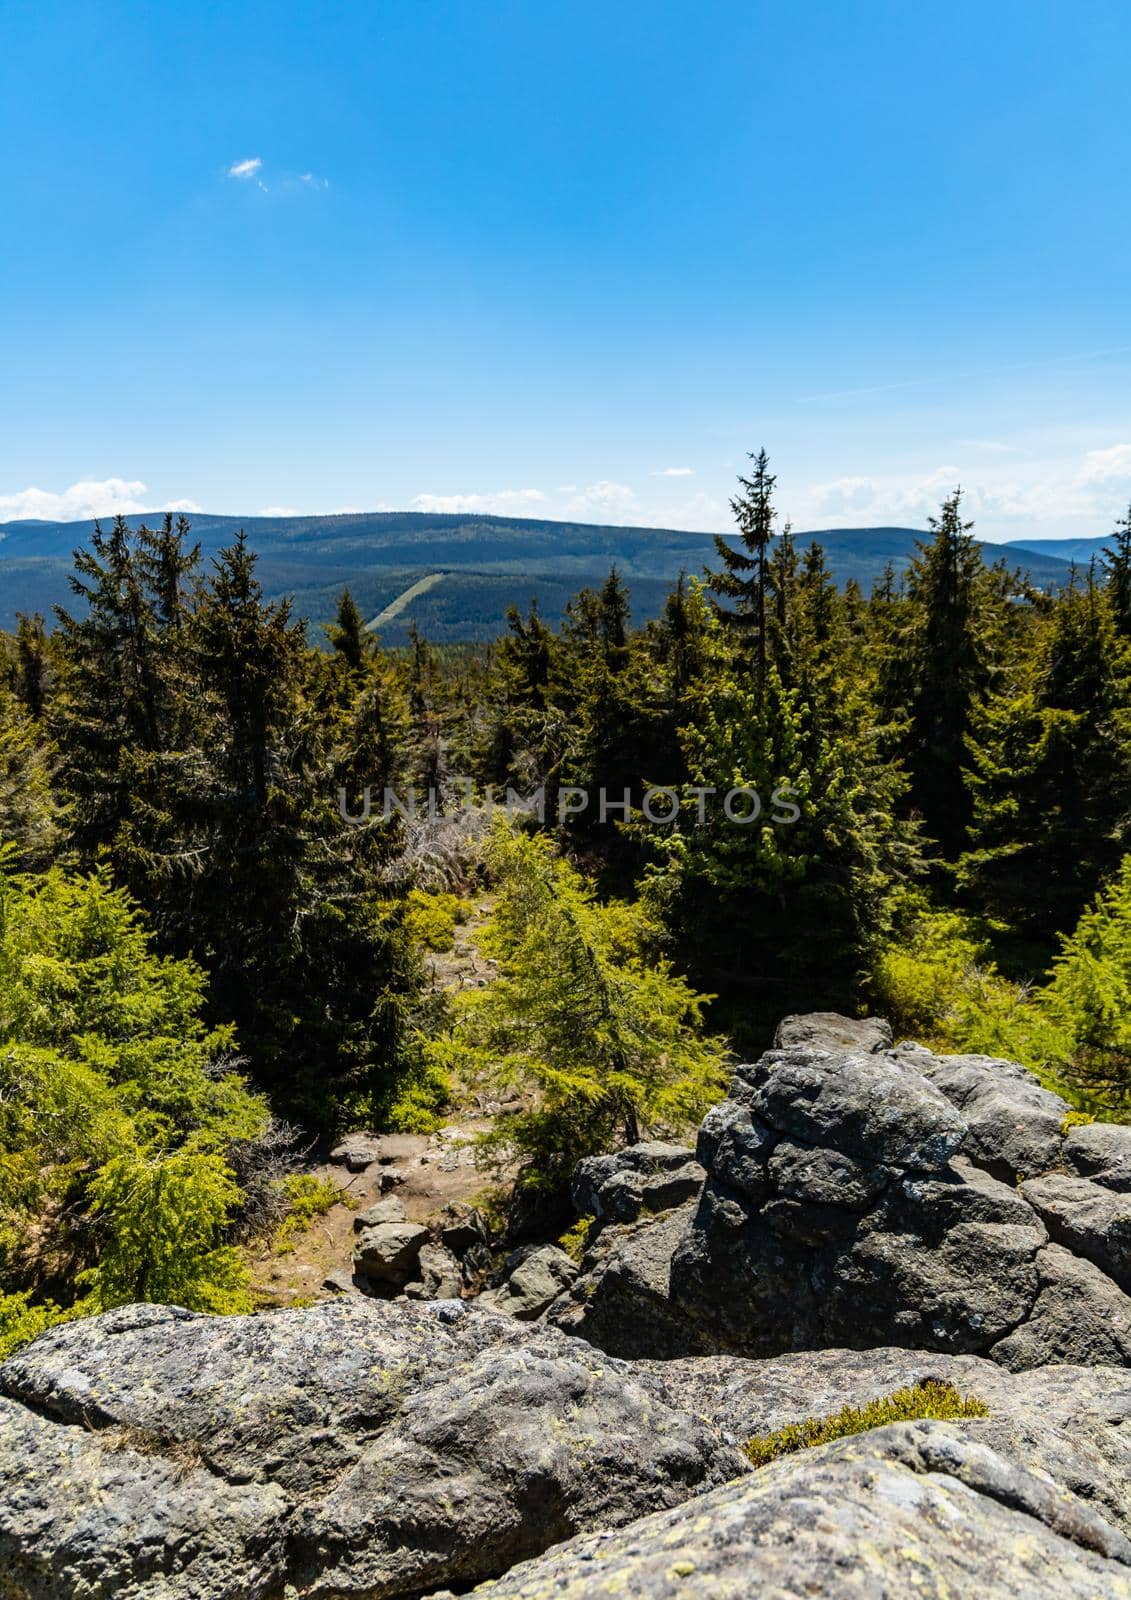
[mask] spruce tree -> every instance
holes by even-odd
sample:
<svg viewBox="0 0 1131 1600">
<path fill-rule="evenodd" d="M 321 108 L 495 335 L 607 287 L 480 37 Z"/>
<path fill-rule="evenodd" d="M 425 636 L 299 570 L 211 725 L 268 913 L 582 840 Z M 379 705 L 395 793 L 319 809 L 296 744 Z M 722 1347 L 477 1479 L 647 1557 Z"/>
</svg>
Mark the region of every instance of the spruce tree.
<svg viewBox="0 0 1131 1600">
<path fill-rule="evenodd" d="M 770 472 L 765 448 L 748 454 L 754 465 L 752 476 L 737 479 L 743 492 L 732 499 L 731 508 L 739 527 L 738 542 L 715 535 L 716 549 L 722 563 L 721 570 L 708 574 L 711 592 L 734 603 L 730 607 L 720 608 L 720 614 L 742 640 L 741 651 L 746 662 L 752 665 L 756 690 L 760 697 L 764 685 L 769 655 L 767 632 L 768 553 L 774 536 L 776 516 L 772 498 L 776 479 Z"/>
<path fill-rule="evenodd" d="M 953 859 L 964 843 L 971 810 L 966 784 L 967 740 L 975 711 L 990 685 L 991 667 L 989 648 L 991 585 L 971 532 L 974 523 L 962 521 L 960 489 L 944 502 L 939 518 L 929 518 L 934 538 L 921 545 L 907 575 L 906 602 L 899 630 L 890 636 L 880 697 L 882 710 L 892 719 L 905 719 L 906 726 L 899 751 L 910 777 L 909 801 L 945 858 Z"/>
<path fill-rule="evenodd" d="M 1102 879 L 1120 861 L 1131 833 L 1131 656 L 1118 637 L 1112 601 L 1090 570 L 1083 583 L 1073 582 L 1043 624 L 1033 659 L 1019 663 L 1014 682 L 975 712 L 970 741 L 974 809 L 969 850 L 959 862 L 959 882 L 980 910 L 1002 920 L 1047 951 L 1058 932 L 1067 932 Z"/>
<path fill-rule="evenodd" d="M 335 622 L 327 627 L 326 631 L 336 656 L 352 679 L 359 680 L 364 674 L 373 650 L 373 637 L 366 632 L 364 621 L 350 590 L 346 587 L 340 596 L 336 611 Z"/>
<path fill-rule="evenodd" d="M 745 1047 L 761 1045 L 782 1013 L 802 1006 L 849 1010 L 855 1005 L 859 974 L 889 927 L 895 890 L 919 866 L 914 828 L 895 816 L 903 779 L 880 755 L 875 730 L 861 725 L 842 738 L 829 735 L 797 690 L 787 690 L 771 666 L 762 699 L 744 678 L 714 674 L 682 736 L 690 784 L 682 790 L 678 826 L 652 830 L 658 862 L 645 879 L 645 895 L 668 926 L 677 958 L 697 983 L 719 995 L 720 1019 Z"/>
<path fill-rule="evenodd" d="M 1131 639 L 1131 507 L 1126 518 L 1117 521 L 1111 547 L 1104 553 L 1103 566 L 1115 629 L 1121 640 Z"/>
</svg>

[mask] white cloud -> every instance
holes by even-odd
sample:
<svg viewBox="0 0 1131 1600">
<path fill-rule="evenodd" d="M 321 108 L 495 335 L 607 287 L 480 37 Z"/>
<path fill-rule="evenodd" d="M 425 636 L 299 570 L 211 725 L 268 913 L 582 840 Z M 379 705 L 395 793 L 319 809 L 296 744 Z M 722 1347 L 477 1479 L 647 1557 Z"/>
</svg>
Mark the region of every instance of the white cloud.
<svg viewBox="0 0 1131 1600">
<path fill-rule="evenodd" d="M 228 170 L 228 176 L 238 180 L 246 181 L 257 177 L 263 165 L 262 158 L 254 157 L 233 163 Z"/>
<path fill-rule="evenodd" d="M 288 517 L 297 516 L 301 514 L 297 508 L 289 506 L 266 506 L 256 514 L 263 517 Z"/>
<path fill-rule="evenodd" d="M 1090 451 L 1086 454 L 1082 476 L 1085 482 L 1098 483 L 1131 479 L 1131 443 L 1122 443 L 1103 449 Z"/>
<path fill-rule="evenodd" d="M 519 515 L 533 507 L 545 503 L 546 497 L 539 489 L 509 489 L 491 493 L 471 493 L 444 495 L 425 493 L 417 495 L 410 503 L 412 510 L 441 514 L 458 514 L 462 513 L 508 515 Z"/>
<path fill-rule="evenodd" d="M 1050 447 L 1026 449 L 998 467 L 984 459 L 970 472 L 952 463 L 919 473 L 845 477 L 809 486 L 793 497 L 796 524 L 802 528 L 892 524 L 925 529 L 929 515 L 937 515 L 942 500 L 961 485 L 964 514 L 975 522 L 977 535 L 992 540 L 1103 534 L 1119 511 L 1118 499 L 1131 485 L 1131 443 L 1086 452 Z"/>
<path fill-rule="evenodd" d="M 561 491 L 572 495 L 558 513 L 564 518 L 579 521 L 598 522 L 615 525 L 638 521 L 641 515 L 634 490 L 629 486 L 609 480 L 601 480 L 581 489 L 570 489 Z"/>
<path fill-rule="evenodd" d="M 8 495 L 0 495 L 0 522 L 24 520 L 73 521 L 156 510 L 197 512 L 201 509 L 195 502 L 185 499 L 168 502 L 160 506 L 144 503 L 141 498 L 147 488 L 143 481 L 110 478 L 103 480 L 80 480 L 59 493 L 33 487 Z"/>
<path fill-rule="evenodd" d="M 688 467 L 669 467 L 652 473 L 650 476 L 666 478 L 679 478 L 693 476 L 695 470 Z"/>
<path fill-rule="evenodd" d="M 877 484 L 873 479 L 865 476 L 846 476 L 815 487 L 810 494 L 811 502 L 817 512 L 837 516 L 864 511 L 873 504 L 877 496 Z"/>
</svg>

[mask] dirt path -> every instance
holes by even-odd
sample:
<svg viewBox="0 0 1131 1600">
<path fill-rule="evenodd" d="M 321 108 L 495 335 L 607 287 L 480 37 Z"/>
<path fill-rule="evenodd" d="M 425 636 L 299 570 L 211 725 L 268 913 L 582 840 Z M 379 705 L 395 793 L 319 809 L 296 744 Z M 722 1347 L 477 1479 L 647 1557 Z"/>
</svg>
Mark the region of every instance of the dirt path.
<svg viewBox="0 0 1131 1600">
<path fill-rule="evenodd" d="M 330 1179 L 342 1192 L 342 1201 L 281 1246 L 264 1242 L 249 1259 L 254 1289 L 263 1302 L 278 1305 L 329 1297 L 334 1291 L 323 1286 L 330 1273 L 350 1271 L 354 1238 L 353 1215 L 390 1192 L 403 1202 L 410 1220 L 426 1222 L 450 1203 L 470 1201 L 489 1187 L 490 1177 L 474 1163 L 473 1142 L 477 1134 L 490 1128 L 501 1107 L 486 1085 L 470 1082 L 457 1084 L 449 1121 L 432 1135 L 371 1135 L 376 1159 L 362 1171 L 352 1172 L 343 1163 L 300 1167 L 320 1179 Z M 452 951 L 425 954 L 426 980 L 431 987 L 452 993 L 489 982 L 494 968 L 477 950 L 473 937 L 490 915 L 491 901 L 481 899 L 470 922 L 459 926 Z"/>
<path fill-rule="evenodd" d="M 254 1288 L 269 1304 L 286 1305 L 306 1299 L 328 1298 L 334 1292 L 323 1287 L 330 1273 L 350 1270 L 354 1238 L 354 1214 L 390 1193 L 402 1201 L 410 1220 L 426 1222 L 450 1203 L 471 1200 L 488 1186 L 488 1176 L 474 1164 L 472 1143 L 476 1134 L 490 1126 L 490 1119 L 483 1117 L 458 1120 L 429 1135 L 385 1135 L 375 1139 L 376 1160 L 360 1172 L 351 1172 L 345 1164 L 326 1164 L 301 1169 L 336 1184 L 344 1198 L 282 1247 L 264 1243 L 250 1260 Z M 400 1181 L 389 1187 L 392 1174 Z"/>
</svg>

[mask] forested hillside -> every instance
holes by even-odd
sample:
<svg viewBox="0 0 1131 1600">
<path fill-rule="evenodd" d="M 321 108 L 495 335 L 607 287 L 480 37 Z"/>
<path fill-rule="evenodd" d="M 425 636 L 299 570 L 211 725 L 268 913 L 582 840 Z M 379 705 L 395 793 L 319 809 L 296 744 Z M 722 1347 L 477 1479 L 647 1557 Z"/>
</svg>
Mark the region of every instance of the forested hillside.
<svg viewBox="0 0 1131 1600">
<path fill-rule="evenodd" d="M 571 596 L 584 584 L 599 584 L 613 563 L 632 589 L 634 615 L 640 624 L 660 616 L 668 590 L 680 575 L 701 576 L 715 549 L 711 534 L 646 527 L 609 526 L 480 515 L 382 512 L 324 516 L 250 517 L 196 515 L 192 526 L 205 565 L 241 532 L 256 555 L 259 580 L 268 599 L 290 598 L 295 615 L 310 623 L 315 642 L 322 642 L 322 626 L 332 621 L 343 586 L 348 586 L 371 628 L 391 606 L 400 609 L 380 625 L 385 644 L 405 644 L 413 624 L 434 643 L 487 642 L 500 633 L 510 604 L 526 608 L 535 597 L 544 616 L 558 623 Z M 0 627 L 15 627 L 19 611 L 41 611 L 50 623 L 55 605 L 68 602 L 72 550 L 89 540 L 91 523 L 12 522 L 0 525 Z M 819 541 L 838 585 L 854 580 L 867 590 L 890 563 L 897 575 L 906 572 L 922 534 L 907 527 L 872 527 L 797 533 L 798 553 Z M 1104 541 L 1077 541 L 1070 550 L 1010 548 L 1009 560 L 1035 584 L 1049 589 L 1069 580 L 1072 560 L 1085 563 Z M 125 522 L 135 532 L 147 519 L 132 514 Z M 1094 547 L 1081 557 L 1080 545 Z"/>
<path fill-rule="evenodd" d="M 903 577 L 890 566 L 869 589 L 836 582 L 819 541 L 800 547 L 776 519 L 774 478 L 763 452 L 738 484 L 735 536 L 711 546 L 708 579 L 675 576 L 654 616 L 634 625 L 634 585 L 617 566 L 573 595 L 556 625 L 537 607 L 511 610 L 501 638 L 475 646 L 434 645 L 411 625 L 406 648 L 386 648 L 347 589 L 323 637 L 263 589 L 255 554 L 241 532 L 206 564 L 185 518 L 96 528 L 73 562 L 70 600 L 53 620 L 26 613 L 2 640 L 0 702 L 0 1344 L 79 1311 L 147 1298 L 221 1310 L 251 1303 L 241 1247 L 299 1202 L 286 1154 L 355 1127 L 427 1130 L 470 1074 L 518 1100 L 485 1143 L 485 1159 L 509 1160 L 521 1190 L 552 1195 L 580 1157 L 645 1134 L 686 1130 L 720 1090 L 728 1051 L 757 1051 L 787 1011 L 882 1012 L 904 1036 L 1022 1060 L 1081 1109 L 1123 1117 L 1131 1095 L 1131 519 L 1117 525 L 1108 555 L 1058 588 L 1035 587 L 976 543 L 957 492 L 944 503 Z M 452 999 L 423 982 L 422 952 L 450 946 L 456 906 L 486 895 L 484 952 L 495 978 Z"/>
</svg>

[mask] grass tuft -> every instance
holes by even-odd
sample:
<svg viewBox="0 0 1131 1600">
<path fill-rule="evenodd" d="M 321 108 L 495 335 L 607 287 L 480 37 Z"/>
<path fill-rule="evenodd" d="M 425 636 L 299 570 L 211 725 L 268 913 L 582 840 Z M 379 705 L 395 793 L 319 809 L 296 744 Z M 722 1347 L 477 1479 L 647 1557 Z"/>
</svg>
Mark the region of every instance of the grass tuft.
<svg viewBox="0 0 1131 1600">
<path fill-rule="evenodd" d="M 950 1383 L 928 1379 L 914 1386 L 903 1388 L 860 1407 L 846 1405 L 838 1413 L 822 1418 L 809 1418 L 771 1433 L 753 1438 L 744 1446 L 745 1454 L 756 1468 L 780 1457 L 896 1422 L 922 1419 L 943 1420 L 987 1416 L 988 1408 L 980 1399 L 962 1396 Z"/>
</svg>

